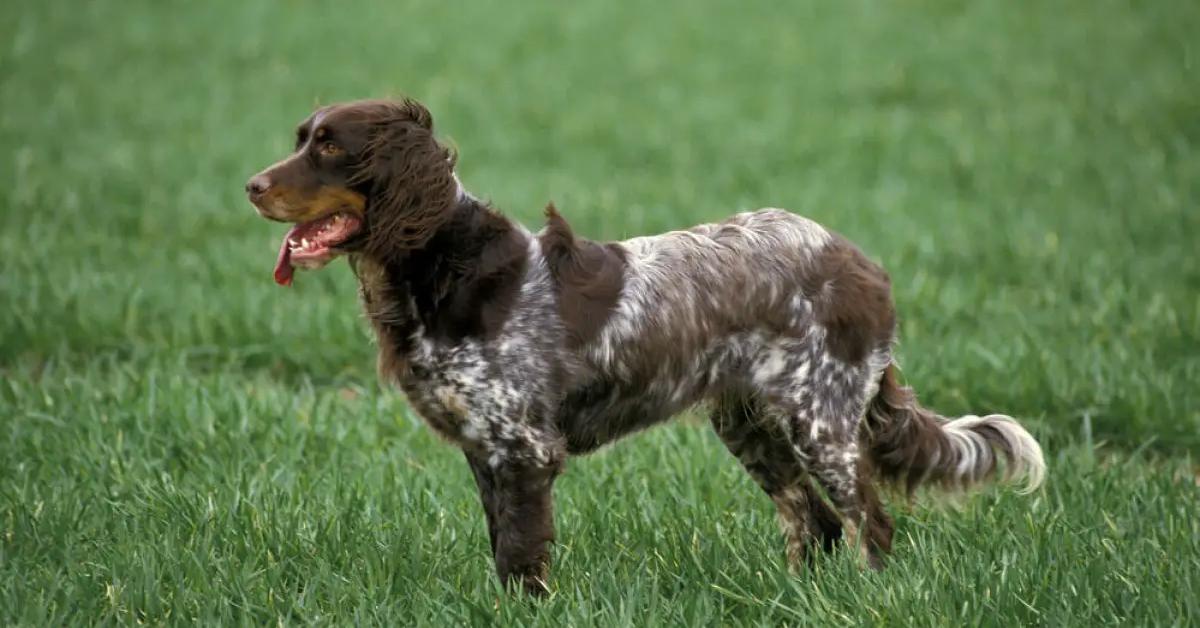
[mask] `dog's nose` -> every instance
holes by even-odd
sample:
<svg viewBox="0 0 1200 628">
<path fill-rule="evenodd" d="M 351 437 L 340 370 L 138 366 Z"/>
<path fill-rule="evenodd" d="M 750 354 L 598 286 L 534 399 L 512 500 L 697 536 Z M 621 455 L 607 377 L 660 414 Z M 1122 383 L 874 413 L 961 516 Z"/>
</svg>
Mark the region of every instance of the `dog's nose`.
<svg viewBox="0 0 1200 628">
<path fill-rule="evenodd" d="M 251 178 L 247 183 L 245 187 L 247 193 L 252 201 L 262 196 L 270 187 L 270 183 L 266 176 L 259 174 Z"/>
</svg>

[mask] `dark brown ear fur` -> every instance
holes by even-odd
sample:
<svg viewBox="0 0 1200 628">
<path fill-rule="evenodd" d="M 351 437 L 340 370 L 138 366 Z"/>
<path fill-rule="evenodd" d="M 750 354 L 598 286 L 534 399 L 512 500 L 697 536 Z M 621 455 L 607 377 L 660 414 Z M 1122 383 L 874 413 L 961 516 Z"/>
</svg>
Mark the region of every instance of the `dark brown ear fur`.
<svg viewBox="0 0 1200 628">
<path fill-rule="evenodd" d="M 607 321 L 615 308 L 624 284 L 625 258 L 621 248 L 613 244 L 602 244 L 576 237 L 568 224 L 551 202 L 546 208 L 547 225 L 540 237 L 542 249 L 559 291 L 559 309 L 567 331 L 569 345 L 577 347 L 591 340 Z"/>
<path fill-rule="evenodd" d="M 456 200 L 457 188 L 453 173 L 455 156 L 434 139 L 432 118 L 428 110 L 414 100 L 406 99 L 398 102 L 382 101 L 372 104 L 369 116 L 370 136 L 353 183 L 370 185 L 367 217 L 370 233 L 366 245 L 367 253 L 381 260 L 389 260 L 397 254 L 422 246 L 450 216 Z"/>
</svg>

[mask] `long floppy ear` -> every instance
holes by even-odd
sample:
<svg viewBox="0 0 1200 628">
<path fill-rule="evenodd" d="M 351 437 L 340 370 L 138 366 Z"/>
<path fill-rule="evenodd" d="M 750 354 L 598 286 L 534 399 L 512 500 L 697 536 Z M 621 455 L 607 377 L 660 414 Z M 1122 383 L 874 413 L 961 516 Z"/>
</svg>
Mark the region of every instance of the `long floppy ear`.
<svg viewBox="0 0 1200 628">
<path fill-rule="evenodd" d="M 371 233 L 367 246 L 379 255 L 387 256 L 422 246 L 449 217 L 457 197 L 457 186 L 453 172 L 455 156 L 434 138 L 432 117 L 425 107 L 410 98 L 402 101 L 381 103 L 370 115 L 370 136 L 354 182 L 369 184 L 368 217 Z"/>
</svg>

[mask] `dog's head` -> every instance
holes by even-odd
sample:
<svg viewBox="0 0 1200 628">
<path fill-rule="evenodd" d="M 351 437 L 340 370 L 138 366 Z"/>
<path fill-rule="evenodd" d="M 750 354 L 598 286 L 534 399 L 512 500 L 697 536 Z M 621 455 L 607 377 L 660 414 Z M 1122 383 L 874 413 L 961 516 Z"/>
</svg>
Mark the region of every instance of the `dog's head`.
<svg viewBox="0 0 1200 628">
<path fill-rule="evenodd" d="M 295 224 L 283 238 L 275 270 L 275 281 L 283 286 L 291 284 L 294 267 L 319 268 L 341 254 L 360 251 L 384 260 L 425 243 L 450 214 L 459 190 L 453 173 L 454 155 L 434 139 L 432 117 L 423 106 L 412 100 L 393 101 L 369 100 L 338 104 L 318 109 L 297 127 L 295 151 L 288 157 L 252 177 L 245 186 L 250 200 L 264 218 Z"/>
</svg>

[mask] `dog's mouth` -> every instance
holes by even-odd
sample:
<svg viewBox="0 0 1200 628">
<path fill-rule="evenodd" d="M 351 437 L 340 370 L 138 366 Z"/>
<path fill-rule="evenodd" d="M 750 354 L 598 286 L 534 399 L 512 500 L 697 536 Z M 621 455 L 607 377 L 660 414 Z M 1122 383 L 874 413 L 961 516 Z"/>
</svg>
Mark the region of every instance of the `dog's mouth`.
<svg viewBox="0 0 1200 628">
<path fill-rule="evenodd" d="M 338 248 L 354 239 L 362 231 L 363 221 L 362 216 L 346 211 L 339 211 L 317 219 L 297 224 L 291 228 L 283 238 L 274 271 L 274 279 L 280 286 L 290 286 L 293 280 L 294 270 L 297 266 L 304 269 L 315 269 L 323 267 L 344 251 Z"/>
</svg>

